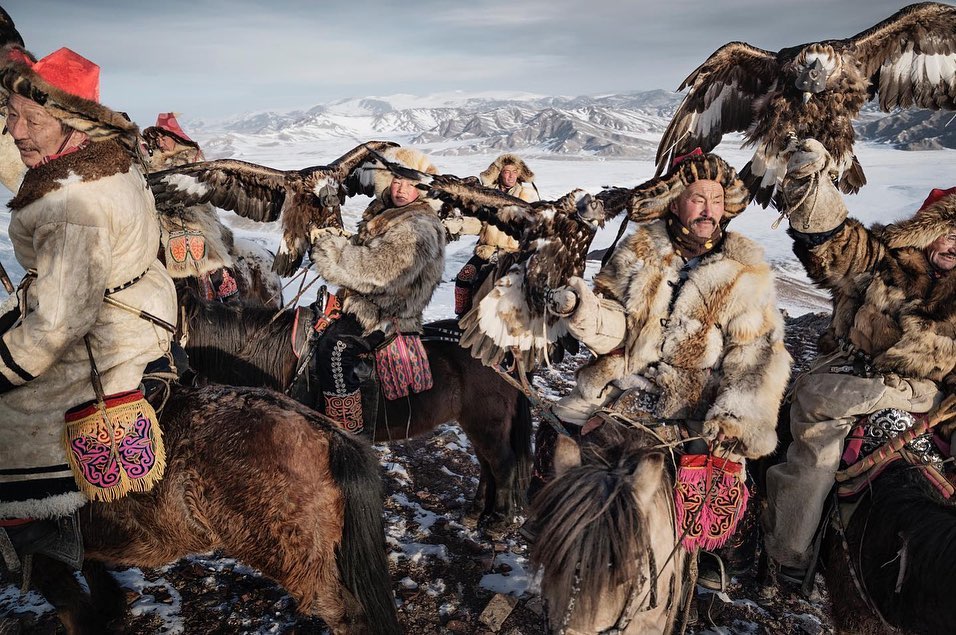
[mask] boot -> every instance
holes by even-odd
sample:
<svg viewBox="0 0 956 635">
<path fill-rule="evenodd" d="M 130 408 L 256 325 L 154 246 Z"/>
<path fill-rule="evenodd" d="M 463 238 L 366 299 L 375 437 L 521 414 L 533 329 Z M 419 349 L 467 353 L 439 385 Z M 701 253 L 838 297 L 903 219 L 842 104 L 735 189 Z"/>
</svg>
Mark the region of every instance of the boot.
<svg viewBox="0 0 956 635">
<path fill-rule="evenodd" d="M 361 434 L 364 430 L 364 425 L 361 390 L 356 390 L 350 394 L 342 395 L 323 391 L 324 411 L 326 416 L 336 421 L 343 428 L 353 434 Z"/>
</svg>

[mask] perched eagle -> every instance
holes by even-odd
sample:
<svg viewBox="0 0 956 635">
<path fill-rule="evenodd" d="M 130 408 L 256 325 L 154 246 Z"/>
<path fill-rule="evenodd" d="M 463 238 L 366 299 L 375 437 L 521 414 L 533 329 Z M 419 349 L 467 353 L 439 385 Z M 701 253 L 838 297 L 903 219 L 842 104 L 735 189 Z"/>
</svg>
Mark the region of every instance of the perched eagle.
<svg viewBox="0 0 956 635">
<path fill-rule="evenodd" d="M 515 347 L 522 356 L 526 368 L 530 369 L 545 360 L 550 346 L 566 332 L 557 322 L 558 317 L 547 311 L 551 291 L 565 285 L 571 277 L 583 275 L 589 247 L 598 228 L 604 225 L 603 206 L 587 192 L 577 189 L 554 201 L 527 202 L 495 189 L 479 186 L 473 178 L 464 179 L 448 174 L 425 174 L 396 164 L 378 155 L 379 160 L 393 173 L 417 182 L 441 217 L 446 217 L 455 213 L 476 217 L 497 227 L 519 241 L 518 253 L 502 255 L 496 275 L 489 279 L 494 286 L 475 302 L 474 308 L 459 321 L 463 331 L 461 345 L 470 349 L 473 355 L 487 365 L 497 364 Z"/>
<path fill-rule="evenodd" d="M 657 175 L 664 173 L 674 158 L 699 147 L 708 152 L 718 144 L 725 133 L 744 131 L 745 145 L 755 146 L 755 154 L 740 173 L 753 197 L 766 208 L 785 174 L 787 149 L 793 139 L 815 138 L 825 146 L 835 160 L 841 191 L 854 194 L 867 182 L 853 149 L 855 136 L 852 124 L 864 103 L 878 95 L 883 112 L 899 108 L 956 109 L 956 7 L 930 2 L 910 5 L 873 27 L 847 39 L 817 42 L 783 49 L 775 53 L 735 41 L 722 46 L 686 78 L 677 90 L 689 89 L 662 138 L 657 154 Z"/>
<path fill-rule="evenodd" d="M 282 218 L 283 238 L 273 264 L 273 271 L 288 277 L 297 269 L 308 248 L 311 230 L 328 226 L 342 227 L 341 207 L 346 197 L 358 194 L 373 195 L 373 183 L 369 171 L 358 169 L 368 161 L 374 161 L 370 153 L 397 145 L 391 142 L 373 141 L 358 146 L 326 166 L 316 166 L 298 170 L 283 171 L 237 160 L 217 160 L 187 164 L 151 174 L 148 178 L 159 209 L 165 211 L 178 206 L 189 207 L 207 202 L 256 221 L 269 222 Z"/>
<path fill-rule="evenodd" d="M 486 365 L 498 365 L 508 351 L 521 355 L 524 368 L 529 370 L 548 360 L 549 351 L 558 339 L 566 335 L 566 329 L 548 309 L 551 292 L 566 285 L 570 277 L 584 275 L 587 254 L 597 229 L 604 225 L 604 210 L 600 201 L 583 190 L 577 189 L 556 200 L 525 203 L 523 207 L 513 204 L 496 210 L 485 208 L 477 209 L 478 217 L 497 226 L 517 239 L 519 243 L 519 252 L 501 257 L 490 289 L 477 298 L 472 309 L 460 319 L 460 325 L 463 330 L 461 344 Z"/>
</svg>

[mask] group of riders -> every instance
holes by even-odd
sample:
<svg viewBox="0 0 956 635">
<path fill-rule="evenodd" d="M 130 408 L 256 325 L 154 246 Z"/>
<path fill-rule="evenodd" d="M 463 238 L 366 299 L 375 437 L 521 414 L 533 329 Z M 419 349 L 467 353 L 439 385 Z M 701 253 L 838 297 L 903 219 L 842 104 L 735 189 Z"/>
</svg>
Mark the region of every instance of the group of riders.
<svg viewBox="0 0 956 635">
<path fill-rule="evenodd" d="M 38 59 L 14 44 L 0 51 L 0 88 L 6 99 L 4 146 L 25 168 L 4 181 L 15 193 L 8 236 L 26 276 L 0 308 L 0 524 L 11 538 L 31 522 L 72 515 L 88 501 L 64 455 L 64 413 L 107 395 L 123 394 L 143 386 L 146 367 L 175 367 L 173 325 L 177 320 L 176 277 L 199 276 L 205 300 L 228 301 L 241 296 L 232 236 L 210 215 L 160 223 L 144 172 L 203 159 L 199 148 L 168 115 L 141 135 L 135 123 L 99 102 L 99 67 L 67 48 Z M 735 169 L 717 155 L 697 152 L 677 159 L 642 204 L 642 220 L 618 246 L 590 285 L 578 277 L 551 293 L 551 310 L 594 355 L 578 372 L 572 392 L 554 404 L 550 413 L 577 439 L 600 412 L 642 420 L 682 421 L 683 433 L 733 461 L 762 458 L 778 448 L 777 414 L 790 380 L 791 357 L 784 347 L 784 324 L 775 295 L 773 273 L 758 244 L 728 227 L 751 199 Z M 831 179 L 832 159 L 819 143 L 809 138 L 794 145 L 778 200 L 789 221 L 794 250 L 812 280 L 833 295 L 833 317 L 819 347 L 823 357 L 793 383 L 790 422 L 793 439 L 784 461 L 768 471 L 765 547 L 783 577 L 801 580 L 811 560 L 812 542 L 842 457 L 844 440 L 859 417 L 890 409 L 918 415 L 932 411 L 952 387 L 956 355 L 956 216 L 956 188 L 934 190 L 911 219 L 869 229 L 851 217 Z M 354 434 L 363 430 L 362 386 L 370 353 L 394 335 L 420 332 L 423 312 L 442 278 L 446 242 L 467 233 L 479 235 L 474 254 L 455 279 L 455 312 L 468 313 L 501 254 L 518 251 L 518 243 L 496 226 L 466 217 L 439 218 L 413 177 L 377 172 L 376 193 L 354 234 L 331 228 L 312 233 L 311 264 L 328 283 L 340 287 L 340 309 L 322 337 L 316 356 L 325 414 Z M 479 175 L 480 183 L 528 201 L 539 200 L 533 173 L 521 158 L 506 153 Z M 542 483 L 552 478 L 555 428 L 542 424 L 537 440 L 535 475 Z M 389 148 L 389 159 L 426 175 L 439 172 L 425 155 L 409 148 Z M 143 161 L 143 142 L 152 156 Z"/>
</svg>

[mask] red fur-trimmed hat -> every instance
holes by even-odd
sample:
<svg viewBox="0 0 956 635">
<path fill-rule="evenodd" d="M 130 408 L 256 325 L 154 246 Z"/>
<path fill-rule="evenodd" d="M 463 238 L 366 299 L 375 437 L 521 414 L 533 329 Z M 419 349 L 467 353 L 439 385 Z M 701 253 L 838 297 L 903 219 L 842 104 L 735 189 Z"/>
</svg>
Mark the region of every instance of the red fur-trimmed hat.
<svg viewBox="0 0 956 635">
<path fill-rule="evenodd" d="M 918 211 L 922 210 L 946 196 L 952 194 L 956 194 L 956 187 L 952 187 L 948 189 L 944 189 L 934 188 L 930 193 L 921 206 Z"/>
<path fill-rule="evenodd" d="M 175 113 L 170 112 L 166 113 L 159 113 L 156 124 L 143 130 L 143 135 L 150 147 L 154 148 L 158 147 L 158 136 L 164 136 L 169 137 L 179 144 L 194 148 L 199 150 L 200 146 L 184 132 L 179 124 Z"/>
<path fill-rule="evenodd" d="M 62 48 L 36 62 L 32 55 L 17 45 L 9 45 L 0 50 L 0 89 L 9 95 L 14 93 L 31 100 L 42 106 L 53 116 L 66 125 L 87 134 L 92 142 L 114 139 L 120 140 L 128 149 L 133 150 L 136 146 L 137 126 L 124 115 L 99 103 L 99 66 L 68 48 Z"/>
</svg>

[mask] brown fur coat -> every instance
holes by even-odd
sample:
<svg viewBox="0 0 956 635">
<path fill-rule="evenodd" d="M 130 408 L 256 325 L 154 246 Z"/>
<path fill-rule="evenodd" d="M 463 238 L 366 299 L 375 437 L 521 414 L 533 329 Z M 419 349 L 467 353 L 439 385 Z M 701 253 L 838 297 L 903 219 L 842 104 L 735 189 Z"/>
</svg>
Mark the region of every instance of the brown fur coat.
<svg viewBox="0 0 956 635">
<path fill-rule="evenodd" d="M 919 212 L 910 220 L 885 227 L 867 228 L 851 217 L 831 239 L 813 248 L 800 241 L 795 241 L 794 250 L 814 281 L 831 292 L 835 303 L 830 332 L 838 338 L 843 338 L 873 357 L 873 365 L 881 372 L 937 381 L 952 373 L 956 364 L 956 276 L 952 273 L 937 279 L 924 252 L 924 248 L 944 233 L 956 230 L 956 196 L 950 195 Z"/>
<path fill-rule="evenodd" d="M 343 309 L 356 317 L 366 332 L 381 329 L 388 333 L 394 330 L 394 323 L 401 332 L 420 331 L 423 312 L 440 282 L 444 267 L 445 229 L 428 202 L 419 199 L 401 208 L 392 207 L 385 192 L 385 201 L 375 201 L 366 211 L 358 231 L 351 239 L 327 234 L 317 239 L 312 248 L 311 258 L 316 271 L 331 284 L 339 285 L 348 290 Z"/>
<path fill-rule="evenodd" d="M 627 324 L 622 354 L 602 355 L 579 371 L 576 389 L 585 399 L 594 400 L 612 383 L 636 374 L 652 377 L 662 392 L 658 415 L 669 418 L 687 418 L 718 422 L 725 433 L 740 440 L 746 457 L 760 457 L 775 450 L 777 410 L 789 377 L 790 357 L 783 345 L 783 320 L 777 307 L 772 273 L 759 246 L 736 232 L 727 232 L 722 248 L 704 257 L 700 265 L 692 271 L 670 308 L 673 285 L 677 283 L 684 260 L 675 252 L 662 219 L 641 225 L 617 250 L 611 260 L 595 277 L 595 292 L 624 306 Z"/>
</svg>

